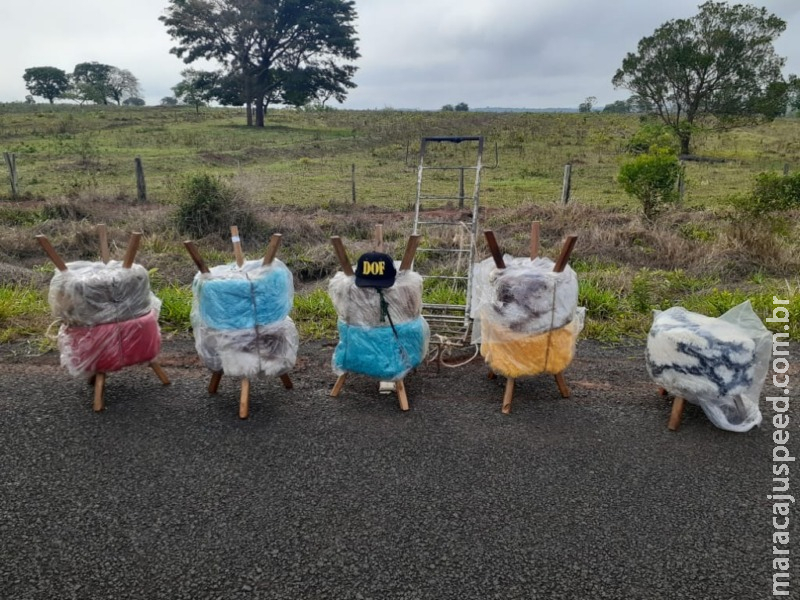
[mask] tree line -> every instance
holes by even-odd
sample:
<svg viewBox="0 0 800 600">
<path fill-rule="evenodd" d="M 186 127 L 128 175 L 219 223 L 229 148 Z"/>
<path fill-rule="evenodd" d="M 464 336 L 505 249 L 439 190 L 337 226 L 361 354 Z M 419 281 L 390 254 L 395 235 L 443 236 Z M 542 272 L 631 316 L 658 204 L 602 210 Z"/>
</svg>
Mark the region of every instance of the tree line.
<svg viewBox="0 0 800 600">
<path fill-rule="evenodd" d="M 144 101 L 140 99 L 141 91 L 138 79 L 128 70 L 97 62 L 84 62 L 76 65 L 70 74 L 56 67 L 48 66 L 27 68 L 23 75 L 26 87 L 31 95 L 44 98 L 52 104 L 57 99 L 73 100 L 82 104 L 88 102 L 107 105 L 111 103 L 122 104 L 143 105 Z"/>
</svg>

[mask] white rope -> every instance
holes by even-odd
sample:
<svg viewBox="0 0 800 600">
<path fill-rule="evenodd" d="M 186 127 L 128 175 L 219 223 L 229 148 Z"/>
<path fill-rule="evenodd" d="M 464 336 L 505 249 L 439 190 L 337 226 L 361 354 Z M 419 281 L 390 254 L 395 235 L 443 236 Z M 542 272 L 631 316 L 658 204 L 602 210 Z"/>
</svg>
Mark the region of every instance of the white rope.
<svg viewBox="0 0 800 600">
<path fill-rule="evenodd" d="M 475 351 L 472 356 L 463 362 L 455 363 L 448 363 L 444 362 L 445 358 L 450 354 L 445 354 L 444 347 L 464 347 L 459 344 L 452 342 L 446 337 L 440 334 L 434 334 L 432 337 L 432 344 L 437 347 L 430 351 L 426 360 L 427 363 L 437 362 L 449 368 L 456 368 L 466 365 L 477 357 L 479 353 L 479 346 L 474 343 Z M 433 338 L 436 338 L 435 342 Z"/>
</svg>

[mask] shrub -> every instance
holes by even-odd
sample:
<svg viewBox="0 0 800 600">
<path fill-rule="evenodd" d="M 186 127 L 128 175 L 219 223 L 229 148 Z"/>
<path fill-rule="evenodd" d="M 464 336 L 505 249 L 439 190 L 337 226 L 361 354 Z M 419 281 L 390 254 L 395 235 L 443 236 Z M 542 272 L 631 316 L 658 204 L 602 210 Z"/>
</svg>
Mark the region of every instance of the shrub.
<svg viewBox="0 0 800 600">
<path fill-rule="evenodd" d="M 234 191 L 224 181 L 217 177 L 205 174 L 188 175 L 180 185 L 178 207 L 176 217 L 176 226 L 182 234 L 200 238 L 209 235 L 227 231 L 229 226 L 233 224 L 229 221 L 234 199 Z"/>
<path fill-rule="evenodd" d="M 679 142 L 672 130 L 661 124 L 655 123 L 649 123 L 642 126 L 632 137 L 625 148 L 627 152 L 634 154 L 641 154 L 650 152 L 652 148 L 665 149 L 677 154 L 679 147 Z"/>
<path fill-rule="evenodd" d="M 800 172 L 793 175 L 784 176 L 774 172 L 768 173 L 764 172 L 755 177 L 752 191 L 747 195 L 733 198 L 732 203 L 744 215 L 756 218 L 768 217 L 777 212 L 800 207 Z"/>
<path fill-rule="evenodd" d="M 644 215 L 650 221 L 654 220 L 665 206 L 678 200 L 680 196 L 676 185 L 683 169 L 678 158 L 672 151 L 661 148 L 653 148 L 648 153 L 638 155 L 622 165 L 619 173 L 618 180 L 626 193 L 637 198 L 642 204 Z"/>
</svg>

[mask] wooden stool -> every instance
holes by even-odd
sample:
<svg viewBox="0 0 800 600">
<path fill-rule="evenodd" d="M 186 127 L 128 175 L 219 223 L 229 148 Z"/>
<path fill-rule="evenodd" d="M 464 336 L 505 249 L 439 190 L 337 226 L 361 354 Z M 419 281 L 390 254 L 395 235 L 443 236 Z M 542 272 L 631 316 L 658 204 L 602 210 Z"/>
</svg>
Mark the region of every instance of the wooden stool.
<svg viewBox="0 0 800 600">
<path fill-rule="evenodd" d="M 93 407 L 94 412 L 100 412 L 105 409 L 104 392 L 105 383 L 107 378 L 107 372 L 97 372 L 89 378 L 88 382 L 94 388 Z M 68 270 L 66 264 L 53 247 L 45 235 L 37 235 L 36 239 L 58 270 L 63 272 Z M 142 236 L 142 232 L 132 232 L 123 261 L 122 267 L 128 269 L 132 267 Z M 102 262 L 107 263 L 110 256 L 106 226 L 101 224 L 97 227 L 100 243 L 100 253 Z M 156 361 L 151 361 L 148 364 L 164 386 L 171 383 L 165 371 Z"/>
<path fill-rule="evenodd" d="M 343 243 L 339 236 L 332 236 L 331 242 L 343 272 L 347 276 L 354 276 L 353 270 Z M 421 238 L 417 233 L 409 237 L 401 263 L 399 271 L 404 271 L 410 269 L 413 263 L 414 257 Z M 409 406 L 403 378 L 395 382 L 395 389 L 401 411 L 409 411 Z M 342 390 L 348 373 L 339 375 L 330 393 L 330 397 L 338 397 Z M 376 247 L 379 251 L 383 249 L 382 225 L 376 227 Z"/>
<path fill-rule="evenodd" d="M 247 419 L 249 415 L 250 397 L 250 378 L 241 378 L 241 385 L 239 407 L 239 419 Z M 263 266 L 271 265 L 277 254 L 282 238 L 282 234 L 276 233 L 271 236 L 270 241 L 262 261 Z M 187 240 L 183 244 L 201 273 L 209 273 L 210 271 L 196 247 L 192 241 Z M 236 263 L 240 268 L 245 263 L 237 225 L 230 228 Z M 211 379 L 208 386 L 208 394 L 216 394 L 224 372 L 220 371 L 212 371 Z M 293 389 L 293 384 L 288 374 L 284 374 L 279 376 L 286 390 Z"/>
<path fill-rule="evenodd" d="M 576 242 L 578 236 L 572 235 L 565 239 L 561 252 L 552 271 L 558 273 L 563 271 L 567 264 Z M 505 263 L 494 234 L 492 230 L 485 230 L 484 234 L 497 269 L 505 269 Z M 508 377 L 506 383 L 501 411 L 504 414 L 510 414 L 515 384 L 515 378 Z M 530 257 L 532 261 L 538 256 L 540 225 L 538 221 L 532 223 L 531 228 Z M 553 375 L 562 398 L 570 398 L 570 391 L 562 372 Z M 493 379 L 497 376 L 489 369 L 489 378 Z"/>
</svg>

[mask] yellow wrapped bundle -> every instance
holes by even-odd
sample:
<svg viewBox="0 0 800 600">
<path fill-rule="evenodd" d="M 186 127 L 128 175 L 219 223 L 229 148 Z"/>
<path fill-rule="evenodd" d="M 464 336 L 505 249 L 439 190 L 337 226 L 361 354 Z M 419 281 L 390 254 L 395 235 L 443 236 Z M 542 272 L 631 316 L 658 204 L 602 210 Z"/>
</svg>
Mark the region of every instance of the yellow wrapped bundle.
<svg viewBox="0 0 800 600">
<path fill-rule="evenodd" d="M 568 367 L 574 356 L 577 338 L 583 326 L 583 310 L 579 308 L 576 317 L 566 326 L 533 336 L 525 333 L 517 333 L 487 319 L 481 319 L 481 354 L 490 368 L 496 373 L 511 378 L 536 375 L 544 373 L 558 374 Z"/>
</svg>

